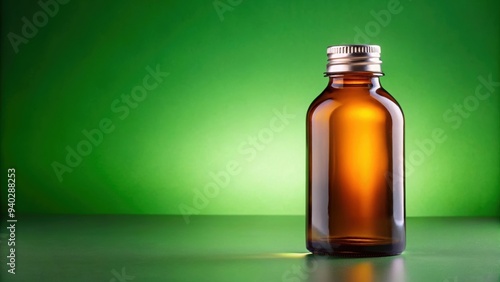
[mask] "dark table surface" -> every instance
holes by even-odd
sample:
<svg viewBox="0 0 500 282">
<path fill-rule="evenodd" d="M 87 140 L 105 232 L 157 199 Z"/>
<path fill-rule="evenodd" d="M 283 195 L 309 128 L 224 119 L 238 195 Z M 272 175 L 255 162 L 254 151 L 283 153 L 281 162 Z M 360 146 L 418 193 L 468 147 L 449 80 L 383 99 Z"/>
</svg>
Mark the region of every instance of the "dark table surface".
<svg viewBox="0 0 500 282">
<path fill-rule="evenodd" d="M 300 216 L 200 216 L 191 217 L 188 225 L 180 216 L 19 216 L 15 225 L 15 274 L 8 273 L 7 257 L 10 253 L 8 241 L 10 234 L 5 218 L 1 222 L 0 243 L 1 281 L 104 281 L 108 282 L 145 281 L 277 281 L 289 282 L 310 281 L 385 281 L 430 281 L 449 282 L 500 281 L 500 220 L 496 218 L 407 218 L 407 250 L 400 256 L 373 258 L 333 258 L 309 255 L 304 244 L 304 218 Z"/>
</svg>

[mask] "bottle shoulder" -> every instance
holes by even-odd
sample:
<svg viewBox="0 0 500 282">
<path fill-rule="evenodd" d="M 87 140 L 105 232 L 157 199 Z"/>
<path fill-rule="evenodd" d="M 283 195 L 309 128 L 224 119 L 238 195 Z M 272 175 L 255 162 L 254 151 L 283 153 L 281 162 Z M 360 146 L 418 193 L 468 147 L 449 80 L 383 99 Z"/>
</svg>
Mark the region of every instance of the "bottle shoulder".
<svg viewBox="0 0 500 282">
<path fill-rule="evenodd" d="M 398 116 L 403 117 L 403 113 L 401 107 L 394 97 L 387 92 L 384 88 L 380 87 L 376 88 L 354 89 L 338 89 L 327 87 L 319 96 L 315 98 L 309 107 L 308 112 L 308 116 L 318 111 L 325 112 L 337 112 L 356 111 L 362 109 L 368 109 L 375 112 L 384 112 L 394 117 Z"/>
</svg>

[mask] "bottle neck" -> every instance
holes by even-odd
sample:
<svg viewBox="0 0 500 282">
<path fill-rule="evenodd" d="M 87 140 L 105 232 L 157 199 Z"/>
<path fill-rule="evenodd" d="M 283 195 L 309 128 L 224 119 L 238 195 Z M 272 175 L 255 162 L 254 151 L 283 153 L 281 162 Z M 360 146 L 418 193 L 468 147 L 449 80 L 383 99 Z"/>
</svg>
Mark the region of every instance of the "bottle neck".
<svg viewBox="0 0 500 282">
<path fill-rule="evenodd" d="M 333 88 L 361 87 L 364 88 L 381 88 L 379 77 L 384 74 L 378 73 L 366 73 L 354 73 L 332 74 L 329 75 L 329 86 Z"/>
</svg>

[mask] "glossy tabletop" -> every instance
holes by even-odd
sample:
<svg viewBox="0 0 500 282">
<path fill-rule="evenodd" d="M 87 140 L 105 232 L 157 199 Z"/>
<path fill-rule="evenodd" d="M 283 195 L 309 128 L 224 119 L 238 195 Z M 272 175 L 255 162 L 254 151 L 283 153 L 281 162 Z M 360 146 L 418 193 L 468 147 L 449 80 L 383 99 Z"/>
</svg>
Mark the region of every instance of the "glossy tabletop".
<svg viewBox="0 0 500 282">
<path fill-rule="evenodd" d="M 370 258 L 336 258 L 308 255 L 304 242 L 305 226 L 304 217 L 297 216 L 191 216 L 187 225 L 182 216 L 125 216 L 19 216 L 15 226 L 15 274 L 8 273 L 7 257 L 10 253 L 7 245 L 10 234 L 5 218 L 1 221 L 0 242 L 1 281 L 108 281 L 112 282 L 139 281 L 285 281 L 293 282 L 352 281 L 360 282 L 369 281 L 432 281 L 447 282 L 500 281 L 500 220 L 496 218 L 407 218 L 407 250 L 401 255 L 392 257 Z"/>
</svg>

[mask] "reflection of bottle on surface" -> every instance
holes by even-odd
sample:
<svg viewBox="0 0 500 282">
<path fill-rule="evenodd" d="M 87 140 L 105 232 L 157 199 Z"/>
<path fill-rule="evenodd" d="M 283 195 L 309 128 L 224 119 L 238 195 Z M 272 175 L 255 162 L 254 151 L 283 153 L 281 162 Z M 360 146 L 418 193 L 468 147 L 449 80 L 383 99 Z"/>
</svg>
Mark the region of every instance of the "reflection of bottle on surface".
<svg viewBox="0 0 500 282">
<path fill-rule="evenodd" d="M 327 257 L 309 255 L 306 259 L 306 263 L 304 272 L 308 275 L 307 281 L 312 282 L 337 281 L 352 282 L 369 282 L 373 281 L 396 282 L 404 282 L 408 280 L 406 275 L 405 262 L 403 257 L 391 257 L 379 259 L 369 258 L 363 258 L 352 261 L 353 260 L 331 259 Z"/>
<path fill-rule="evenodd" d="M 327 51 L 329 57 L 326 74 L 329 78 L 329 83 L 323 93 L 314 100 L 309 108 L 307 117 L 307 249 L 314 253 L 344 256 L 374 256 L 393 255 L 401 253 L 405 247 L 404 164 L 404 119 L 402 111 L 395 99 L 380 86 L 379 77 L 383 75 L 381 71 L 380 47 L 375 45 L 346 45 L 329 47 Z"/>
</svg>

